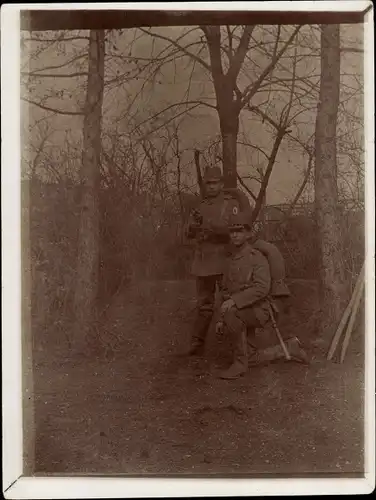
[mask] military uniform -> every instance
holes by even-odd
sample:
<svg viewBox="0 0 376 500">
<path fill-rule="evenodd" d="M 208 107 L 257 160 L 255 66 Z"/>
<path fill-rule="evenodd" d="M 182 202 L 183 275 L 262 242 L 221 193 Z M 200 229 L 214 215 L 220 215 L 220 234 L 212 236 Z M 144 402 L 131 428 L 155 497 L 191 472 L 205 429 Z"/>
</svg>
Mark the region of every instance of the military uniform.
<svg viewBox="0 0 376 500">
<path fill-rule="evenodd" d="M 263 328 L 270 320 L 270 304 L 273 299 L 289 296 L 290 292 L 284 282 L 284 262 L 277 258 L 279 251 L 272 245 L 265 242 L 258 241 L 257 248 L 246 241 L 241 247 L 236 248 L 229 260 L 223 281 L 223 300 L 233 299 L 234 305 L 223 314 L 222 320 L 226 328 L 234 340 L 234 358 L 233 363 L 228 370 L 221 374 L 221 378 L 236 378 L 246 372 L 249 365 L 253 365 L 281 358 L 284 354 L 281 346 L 277 345 L 258 351 L 253 343 L 256 328 Z M 287 343 L 293 359 L 299 361 L 306 361 L 305 353 L 299 346 L 297 339 L 289 339 Z M 236 227 L 248 227 L 247 219 L 242 213 L 233 218 L 230 228 Z M 271 245 L 269 259 L 264 254 L 266 248 Z"/>
<path fill-rule="evenodd" d="M 234 360 L 228 378 L 233 378 L 231 374 L 237 375 L 245 372 L 248 367 L 248 357 L 256 350 L 252 342 L 256 329 L 265 326 L 269 319 L 268 295 L 270 290 L 271 280 L 268 261 L 262 253 L 252 247 L 248 242 L 236 250 L 230 259 L 223 283 L 223 296 L 225 300 L 232 299 L 235 305 L 223 314 L 223 322 L 233 339 L 234 343 Z"/>
<path fill-rule="evenodd" d="M 213 317 L 216 287 L 221 288 L 222 278 L 229 252 L 229 235 L 228 226 L 230 218 L 238 213 L 240 209 L 239 201 L 229 193 L 221 192 L 215 198 L 206 197 L 199 203 L 198 210 L 202 219 L 200 229 L 196 226 L 193 216 L 189 222 L 187 232 L 187 238 L 196 238 L 196 245 L 191 272 L 196 277 L 197 299 L 197 313 L 193 328 L 191 355 L 202 352 L 207 332 Z M 206 170 L 205 180 L 216 179 L 221 179 L 220 169 L 213 167 Z"/>
<path fill-rule="evenodd" d="M 229 240 L 228 224 L 231 216 L 238 213 L 239 209 L 239 203 L 230 194 L 220 193 L 216 198 L 205 198 L 199 205 L 198 209 L 202 216 L 203 220 L 202 227 L 208 231 L 205 239 L 198 238 L 195 250 L 192 266 L 192 274 L 197 277 L 203 277 L 219 275 L 223 274 L 224 269 L 229 252 L 228 248 Z"/>
</svg>

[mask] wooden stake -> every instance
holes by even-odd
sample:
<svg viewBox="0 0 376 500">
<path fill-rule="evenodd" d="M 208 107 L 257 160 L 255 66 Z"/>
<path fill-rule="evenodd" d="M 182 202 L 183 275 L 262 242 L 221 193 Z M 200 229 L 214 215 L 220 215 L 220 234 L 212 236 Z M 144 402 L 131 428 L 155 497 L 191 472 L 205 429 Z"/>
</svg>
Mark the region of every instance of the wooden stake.
<svg viewBox="0 0 376 500">
<path fill-rule="evenodd" d="M 343 362 L 347 348 L 349 344 L 351 335 L 357 314 L 363 293 L 364 285 L 364 276 L 356 298 L 353 305 L 352 311 L 343 342 L 341 351 L 340 362 L 341 363 Z"/>
<path fill-rule="evenodd" d="M 359 275 L 351 298 L 342 317 L 335 334 L 332 341 L 327 357 L 328 360 L 331 360 L 337 347 L 339 340 L 344 329 L 346 325 L 348 319 L 350 315 L 359 290 L 361 286 L 364 279 L 364 263 L 361 270 Z"/>
</svg>

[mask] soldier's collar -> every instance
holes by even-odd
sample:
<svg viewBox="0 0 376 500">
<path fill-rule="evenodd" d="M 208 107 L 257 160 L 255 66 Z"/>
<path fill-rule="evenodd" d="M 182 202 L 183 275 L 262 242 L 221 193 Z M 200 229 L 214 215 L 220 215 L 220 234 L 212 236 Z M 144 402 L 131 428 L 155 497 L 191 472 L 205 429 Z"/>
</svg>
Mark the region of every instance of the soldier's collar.
<svg viewBox="0 0 376 500">
<path fill-rule="evenodd" d="M 250 246 L 248 242 L 246 242 L 239 248 L 235 248 L 233 255 L 233 258 L 236 259 L 240 258 L 249 250 Z"/>
<path fill-rule="evenodd" d="M 213 203 L 218 200 L 221 199 L 223 199 L 224 195 L 223 192 L 220 192 L 217 196 L 213 197 L 211 197 L 205 196 L 204 201 L 208 203 Z"/>
</svg>

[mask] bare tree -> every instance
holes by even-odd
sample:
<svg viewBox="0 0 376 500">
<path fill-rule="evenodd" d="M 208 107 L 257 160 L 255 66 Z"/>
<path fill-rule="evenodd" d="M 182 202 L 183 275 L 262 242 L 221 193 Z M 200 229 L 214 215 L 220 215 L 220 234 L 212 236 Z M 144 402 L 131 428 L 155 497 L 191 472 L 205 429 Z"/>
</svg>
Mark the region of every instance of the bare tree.
<svg viewBox="0 0 376 500">
<path fill-rule="evenodd" d="M 342 250 L 341 234 L 338 209 L 337 168 L 337 157 L 336 138 L 340 83 L 340 38 L 338 25 L 323 25 L 321 35 L 321 73 L 319 101 L 317 111 L 315 139 L 315 199 L 317 228 L 320 244 L 320 296 L 321 316 L 320 335 L 324 337 L 327 332 L 340 320 L 345 291 L 345 281 Z"/>
<path fill-rule="evenodd" d="M 104 40 L 104 31 L 93 29 L 90 33 L 89 50 L 89 69 L 87 85 L 83 133 L 84 131 L 81 177 L 82 189 L 77 268 L 77 279 L 74 302 L 77 325 L 77 332 L 81 334 L 81 339 L 87 340 L 93 316 L 95 302 L 97 294 L 98 254 L 98 192 L 100 171 L 102 106 L 104 85 L 104 61 L 105 57 Z"/>
<path fill-rule="evenodd" d="M 229 26 L 201 28 L 197 26 L 174 31 L 141 29 L 106 33 L 106 44 L 101 171 L 101 185 L 113 202 L 115 191 L 125 204 L 129 215 L 149 217 L 153 209 L 162 221 L 164 208 L 176 195 L 185 203 L 186 197 L 195 192 L 200 180 L 194 173 L 202 174 L 191 150 L 200 150 L 202 161 L 207 164 L 223 159 L 227 147 L 227 159 L 235 152 L 239 170 L 236 174 L 240 186 L 254 203 L 254 217 L 263 212 L 271 176 L 278 165 L 286 156 L 285 145 L 295 149 L 303 162 L 314 126 L 314 116 L 319 90 L 320 76 L 318 70 L 319 45 L 317 41 L 318 27 L 304 27 L 289 41 L 297 28 L 276 26 Z M 52 56 L 42 51 L 29 68 L 25 68 L 23 78 L 32 92 L 24 97 L 34 103 L 37 112 L 52 125 L 52 130 L 74 121 L 77 133 L 64 140 L 56 134 L 59 144 L 35 138 L 34 151 L 39 164 L 38 171 L 63 179 L 67 176 L 66 167 L 77 173 L 81 162 L 78 156 L 82 146 L 81 128 L 84 114 L 85 81 L 88 70 L 87 44 L 90 37 L 79 34 L 59 33 L 52 38 L 46 34 L 39 34 L 26 43 L 35 45 L 32 53 L 38 54 L 45 46 L 59 52 L 59 60 L 43 64 L 43 58 Z M 362 179 L 362 164 L 358 139 L 353 132 L 360 123 L 349 120 L 358 86 L 346 80 L 341 88 L 339 115 L 338 151 L 350 159 L 338 168 L 339 191 L 342 196 L 350 196 Z M 293 207 L 303 194 L 314 191 L 308 181 L 313 158 L 310 150 L 308 168 L 302 168 L 302 183 L 291 200 Z M 187 131 L 195 130 L 195 119 L 201 126 L 208 115 L 214 127 L 203 135 L 198 131 L 192 138 Z M 345 170 L 355 166 L 358 174 L 351 180 Z M 178 137 L 168 131 L 181 121 Z M 222 118 L 237 115 L 236 127 Z M 214 67 L 221 67 L 222 71 L 215 86 Z M 164 92 L 164 83 L 171 85 L 171 93 Z M 81 115 L 61 119 L 60 110 L 66 115 Z M 233 131 L 237 128 L 237 135 L 229 133 L 231 124 Z M 54 122 L 55 117 L 59 117 L 58 127 Z M 353 183 L 346 191 L 345 183 Z M 231 150 L 234 137 L 237 145 Z M 290 213 L 286 205 L 286 218 Z M 301 167 L 295 163 L 292 168 Z"/>
<path fill-rule="evenodd" d="M 247 105 L 274 68 L 299 31 L 300 27 L 295 28 L 293 32 L 285 43 L 278 49 L 279 36 L 277 36 L 274 53 L 271 59 L 255 81 L 248 85 L 241 91 L 238 86 L 237 81 L 244 60 L 247 55 L 252 34 L 256 26 L 248 26 L 244 27 L 236 49 L 233 49 L 233 34 L 229 26 L 227 27 L 229 43 L 227 55 L 229 62 L 227 73 L 223 67 L 221 49 L 221 32 L 219 26 L 201 27 L 206 37 L 211 61 L 211 70 L 217 101 L 217 110 L 219 117 L 222 140 L 222 148 L 225 183 L 228 187 L 237 187 L 237 140 L 239 129 L 239 113 Z"/>
<path fill-rule="evenodd" d="M 273 44 L 273 50 L 265 67 L 261 68 L 257 65 L 258 71 L 253 67 L 254 76 L 249 84 L 240 83 L 239 76 L 246 60 L 252 61 L 252 53 L 260 47 L 260 42 L 256 42 L 252 37 L 256 26 L 200 26 L 205 38 L 183 45 L 180 40 L 188 33 L 179 37 L 175 40 L 166 36 L 141 28 L 142 33 L 148 34 L 156 39 L 160 39 L 171 45 L 160 52 L 165 54 L 140 66 L 140 74 L 145 73 L 145 69 L 152 72 L 153 78 L 160 72 L 163 65 L 179 58 L 188 57 L 194 65 L 199 64 L 210 76 L 214 87 L 216 102 L 215 107 L 207 101 L 198 101 L 186 100 L 174 106 L 196 106 L 203 105 L 216 110 L 218 114 L 221 134 L 223 166 L 226 187 L 233 188 L 237 186 L 237 141 L 239 129 L 239 117 L 241 112 L 248 104 L 269 78 L 277 64 L 293 42 L 301 27 L 293 28 L 286 40 L 282 40 L 281 27 L 279 27 Z M 200 54 L 207 51 L 209 55 L 209 61 L 205 60 Z M 191 47 L 198 47 L 198 51 L 194 53 Z M 222 35 L 222 30 L 226 30 L 226 35 Z"/>
</svg>

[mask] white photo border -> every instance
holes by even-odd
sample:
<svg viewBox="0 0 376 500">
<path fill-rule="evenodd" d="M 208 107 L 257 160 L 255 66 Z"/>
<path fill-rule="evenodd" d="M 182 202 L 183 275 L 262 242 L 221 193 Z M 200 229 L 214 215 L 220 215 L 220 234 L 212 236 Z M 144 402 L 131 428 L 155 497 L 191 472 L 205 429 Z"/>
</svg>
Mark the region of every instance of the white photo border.
<svg viewBox="0 0 376 500">
<path fill-rule="evenodd" d="M 374 223 L 375 219 L 374 122 L 374 47 L 373 6 L 372 1 L 313 1 L 223 2 L 125 3 L 27 4 L 4 4 L 1 9 L 1 56 L 2 184 L 2 279 L 3 443 L 3 493 L 6 498 L 29 499 L 64 498 L 131 498 L 160 497 L 234 496 L 306 495 L 317 494 L 362 494 L 371 493 L 375 486 L 375 382 L 374 378 L 375 362 L 375 292 L 375 246 Z M 365 133 L 365 157 L 366 179 L 365 186 L 366 214 L 366 330 L 365 467 L 365 477 L 357 479 L 226 479 L 85 477 L 64 476 L 54 477 L 28 477 L 23 475 L 22 388 L 21 343 L 21 284 L 20 137 L 20 84 L 19 80 L 20 56 L 20 10 L 54 10 L 157 10 L 268 11 L 363 12 L 367 10 L 364 21 Z"/>
</svg>

